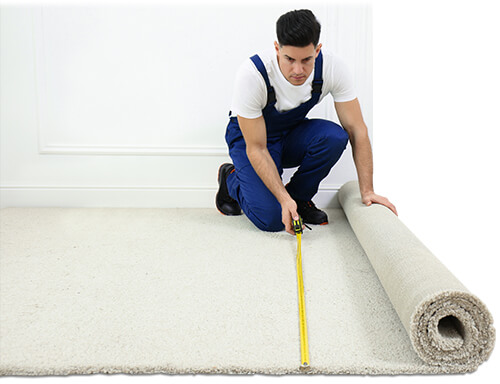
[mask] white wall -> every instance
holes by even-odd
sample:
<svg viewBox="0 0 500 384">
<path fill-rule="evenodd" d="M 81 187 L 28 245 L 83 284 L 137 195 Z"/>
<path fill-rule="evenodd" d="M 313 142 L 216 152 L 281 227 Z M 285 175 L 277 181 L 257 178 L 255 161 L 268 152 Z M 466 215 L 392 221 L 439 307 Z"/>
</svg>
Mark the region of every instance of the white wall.
<svg viewBox="0 0 500 384">
<path fill-rule="evenodd" d="M 224 138 L 235 72 L 241 62 L 263 48 L 272 46 L 275 39 L 275 24 L 278 17 L 289 10 L 303 8 L 303 4 L 276 4 L 251 6 L 175 4 L 85 6 L 35 5 L 19 7 L 3 6 L 0 12 L 0 91 L 1 159 L 0 190 L 1 206 L 102 206 L 145 207 L 213 207 L 217 184 L 217 171 L 220 164 L 230 160 Z M 365 119 L 371 135 L 372 117 L 372 72 L 371 5 L 360 3 L 352 5 L 321 2 L 307 4 L 322 24 L 321 44 L 340 55 L 351 68 Z M 345 181 L 357 178 L 349 146 L 343 157 L 324 181 L 315 200 L 320 207 L 332 204 L 334 194 Z M 327 118 L 337 121 L 331 96 L 311 111 L 310 116 Z M 293 170 L 285 170 L 284 182 L 289 178 Z"/>
</svg>

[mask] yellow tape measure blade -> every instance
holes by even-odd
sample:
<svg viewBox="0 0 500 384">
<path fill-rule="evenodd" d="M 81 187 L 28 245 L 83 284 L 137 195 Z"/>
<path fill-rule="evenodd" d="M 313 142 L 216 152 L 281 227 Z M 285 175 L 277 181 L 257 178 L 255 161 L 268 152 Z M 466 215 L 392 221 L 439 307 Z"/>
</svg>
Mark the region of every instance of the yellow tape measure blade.
<svg viewBox="0 0 500 384">
<path fill-rule="evenodd" d="M 299 232 L 296 234 L 297 238 L 297 257 L 296 261 L 297 271 L 298 299 L 299 297 L 299 326 L 300 330 L 301 352 L 301 369 L 303 370 L 308 369 L 309 365 L 309 356 L 307 334 L 307 324 L 306 320 L 305 299 L 303 279 L 302 269 L 301 250 L 301 233 Z"/>
</svg>

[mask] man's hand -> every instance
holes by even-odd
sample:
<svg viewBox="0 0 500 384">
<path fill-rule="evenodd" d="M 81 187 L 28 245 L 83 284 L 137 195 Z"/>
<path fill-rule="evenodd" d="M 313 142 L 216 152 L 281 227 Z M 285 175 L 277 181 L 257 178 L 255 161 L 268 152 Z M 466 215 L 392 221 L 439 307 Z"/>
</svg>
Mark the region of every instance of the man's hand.
<svg viewBox="0 0 500 384">
<path fill-rule="evenodd" d="M 285 230 L 290 234 L 295 235 L 292 224 L 292 220 L 298 220 L 299 216 L 297 212 L 297 203 L 291 198 L 281 203 L 282 211 L 282 221 L 285 226 Z"/>
<path fill-rule="evenodd" d="M 390 209 L 394 214 L 398 215 L 396 208 L 386 197 L 380 196 L 376 194 L 373 192 L 368 192 L 370 193 L 363 194 L 362 197 L 362 201 L 365 205 L 369 206 L 373 203 L 375 203 L 383 205 Z"/>
</svg>

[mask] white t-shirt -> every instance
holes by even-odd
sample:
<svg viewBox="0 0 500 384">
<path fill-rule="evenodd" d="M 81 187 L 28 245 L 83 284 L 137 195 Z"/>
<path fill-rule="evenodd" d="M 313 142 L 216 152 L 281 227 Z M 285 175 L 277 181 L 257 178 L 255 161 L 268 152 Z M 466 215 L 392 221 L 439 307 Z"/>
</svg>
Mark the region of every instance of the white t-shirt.
<svg viewBox="0 0 500 384">
<path fill-rule="evenodd" d="M 236 74 L 231 105 L 231 117 L 239 115 L 246 118 L 259 118 L 267 103 L 267 89 L 264 79 L 249 57 L 240 66 Z M 276 50 L 272 48 L 258 53 L 266 69 L 270 83 L 274 87 L 277 101 L 274 107 L 280 112 L 293 109 L 311 98 L 312 82 L 314 78 L 314 69 L 304 84 L 296 86 L 290 83 L 283 75 L 278 64 Z M 349 101 L 355 99 L 356 95 L 352 78 L 346 64 L 334 53 L 322 48 L 323 62 L 323 82 L 322 91 L 319 102 L 330 93 L 336 102 Z"/>
</svg>

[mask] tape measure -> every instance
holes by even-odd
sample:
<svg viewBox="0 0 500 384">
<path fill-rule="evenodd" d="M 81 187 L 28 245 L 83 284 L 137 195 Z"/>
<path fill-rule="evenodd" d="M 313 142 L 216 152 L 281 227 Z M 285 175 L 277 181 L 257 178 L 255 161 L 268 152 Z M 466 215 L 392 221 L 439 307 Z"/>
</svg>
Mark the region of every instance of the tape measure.
<svg viewBox="0 0 500 384">
<path fill-rule="evenodd" d="M 309 352 L 308 347 L 307 326 L 305 304 L 304 286 L 303 282 L 301 248 L 301 236 L 303 232 L 303 223 L 300 215 L 298 220 L 293 220 L 293 228 L 297 238 L 297 252 L 296 261 L 297 279 L 298 291 L 299 313 L 300 345 L 301 357 L 301 364 L 300 368 L 302 372 L 310 369 Z"/>
</svg>

